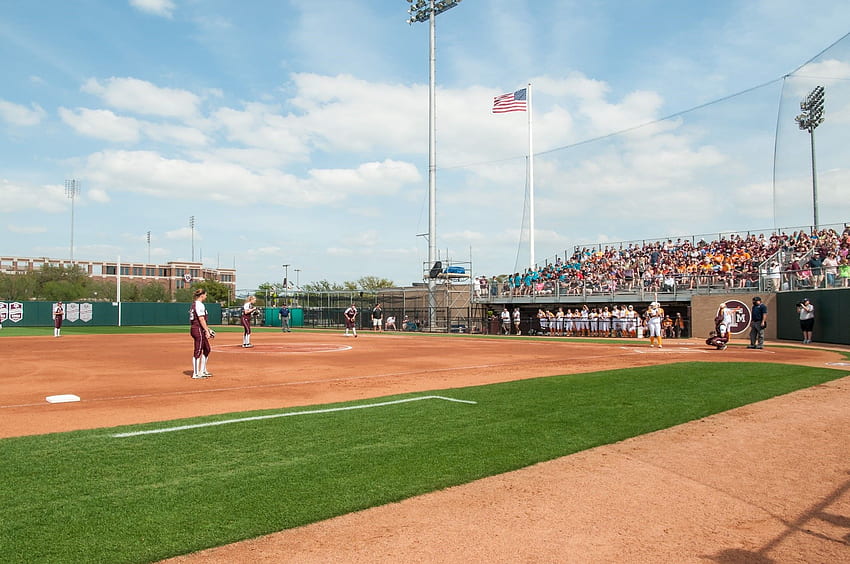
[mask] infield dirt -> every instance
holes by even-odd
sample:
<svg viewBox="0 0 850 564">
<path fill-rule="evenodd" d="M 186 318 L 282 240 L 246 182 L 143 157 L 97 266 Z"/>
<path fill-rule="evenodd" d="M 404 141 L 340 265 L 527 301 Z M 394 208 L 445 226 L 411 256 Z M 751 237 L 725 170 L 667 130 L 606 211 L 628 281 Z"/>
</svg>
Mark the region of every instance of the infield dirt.
<svg viewBox="0 0 850 564">
<path fill-rule="evenodd" d="M 850 439 L 850 378 L 843 379 L 609 446 L 601 447 L 511 473 L 308 526 L 175 559 L 168 562 L 705 562 L 740 563 L 797 562 L 850 562 Z M 683 361 L 767 361 L 819 366 L 842 359 L 838 353 L 807 347 L 714 351 L 697 340 L 666 341 L 664 349 L 650 349 L 646 342 L 608 343 L 436 337 L 363 333 L 356 339 L 333 334 L 255 332 L 253 349 L 239 348 L 240 334 L 219 332 L 209 364 L 213 379 L 191 380 L 191 341 L 187 335 L 129 335 L 2 338 L 0 348 L 4 360 L 0 438 L 250 410 L 315 404 L 545 376 Z M 81 402 L 48 405 L 44 397 L 68 393 L 80 396 Z"/>
</svg>

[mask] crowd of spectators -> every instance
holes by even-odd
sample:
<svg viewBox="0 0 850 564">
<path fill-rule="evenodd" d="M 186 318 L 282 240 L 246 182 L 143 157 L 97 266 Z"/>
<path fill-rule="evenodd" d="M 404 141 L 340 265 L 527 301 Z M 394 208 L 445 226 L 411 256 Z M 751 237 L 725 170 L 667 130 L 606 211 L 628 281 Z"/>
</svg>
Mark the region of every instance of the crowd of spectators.
<svg viewBox="0 0 850 564">
<path fill-rule="evenodd" d="M 789 235 L 784 232 L 765 234 L 732 235 L 711 241 L 667 240 L 640 245 L 633 243 L 621 247 L 577 248 L 570 258 L 558 258 L 542 267 L 490 278 L 480 276 L 476 280 L 476 295 L 483 296 L 579 295 L 615 293 L 641 290 L 660 293 L 709 287 L 728 289 L 762 289 L 773 290 L 809 287 L 850 287 L 850 224 L 846 224 L 841 233 L 831 228 L 811 232 L 795 231 Z"/>
</svg>

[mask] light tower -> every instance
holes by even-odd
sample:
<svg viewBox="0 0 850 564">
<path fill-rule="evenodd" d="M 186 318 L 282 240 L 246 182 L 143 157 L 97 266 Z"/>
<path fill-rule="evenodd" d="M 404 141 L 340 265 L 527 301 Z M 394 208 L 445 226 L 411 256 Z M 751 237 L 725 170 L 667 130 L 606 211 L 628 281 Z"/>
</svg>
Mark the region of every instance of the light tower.
<svg viewBox="0 0 850 564">
<path fill-rule="evenodd" d="M 191 260 L 193 263 L 195 259 L 194 242 L 194 234 L 195 220 L 195 216 L 190 216 L 189 220 L 189 224 L 191 232 Z"/>
<path fill-rule="evenodd" d="M 79 196 L 81 189 L 81 182 L 74 179 L 65 180 L 65 194 L 71 201 L 71 214 L 70 237 L 70 260 L 73 265 L 74 263 L 74 203 L 77 196 Z"/>
<path fill-rule="evenodd" d="M 818 205 L 817 192 L 817 179 L 814 130 L 824 121 L 824 88 L 821 86 L 817 86 L 801 101 L 800 106 L 802 113 L 794 118 L 801 130 L 805 130 L 810 133 L 811 145 L 812 179 L 813 209 L 813 219 L 815 232 L 819 229 Z"/>
<path fill-rule="evenodd" d="M 431 270 L 435 264 L 437 255 L 436 236 L 436 128 L 435 105 L 436 59 L 435 20 L 436 16 L 456 6 L 462 0 L 407 0 L 410 5 L 408 11 L 411 17 L 407 20 L 407 24 L 418 23 L 428 21 L 430 30 L 429 37 L 429 214 L 428 247 L 428 263 Z M 429 331 L 433 330 L 434 322 L 436 317 L 435 280 L 433 276 L 428 276 L 428 285 Z"/>
</svg>

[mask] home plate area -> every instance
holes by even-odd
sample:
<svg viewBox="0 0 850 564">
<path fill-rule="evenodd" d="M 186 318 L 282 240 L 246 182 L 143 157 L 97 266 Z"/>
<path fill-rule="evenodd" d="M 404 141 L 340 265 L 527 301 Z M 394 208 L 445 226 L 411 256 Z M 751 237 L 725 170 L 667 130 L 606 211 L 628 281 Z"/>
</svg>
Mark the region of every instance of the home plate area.
<svg viewBox="0 0 850 564">
<path fill-rule="evenodd" d="M 306 343 L 302 344 L 294 343 L 292 344 L 258 344 L 246 349 L 240 345 L 225 345 L 212 347 L 212 351 L 223 353 L 242 352 L 250 354 L 287 353 L 310 353 L 337 352 L 349 350 L 353 347 L 347 345 L 312 343 Z"/>
</svg>

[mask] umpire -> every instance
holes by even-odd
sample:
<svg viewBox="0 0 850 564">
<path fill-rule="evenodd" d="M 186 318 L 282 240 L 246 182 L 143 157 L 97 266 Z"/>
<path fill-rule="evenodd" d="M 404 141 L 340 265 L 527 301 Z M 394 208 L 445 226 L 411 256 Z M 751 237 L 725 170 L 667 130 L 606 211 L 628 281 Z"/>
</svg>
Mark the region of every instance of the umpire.
<svg viewBox="0 0 850 564">
<path fill-rule="evenodd" d="M 750 333 L 750 345 L 746 348 L 751 349 L 763 349 L 764 341 L 764 333 L 767 326 L 767 319 L 768 311 L 766 307 L 759 296 L 755 296 L 752 300 L 752 311 Z"/>
</svg>

